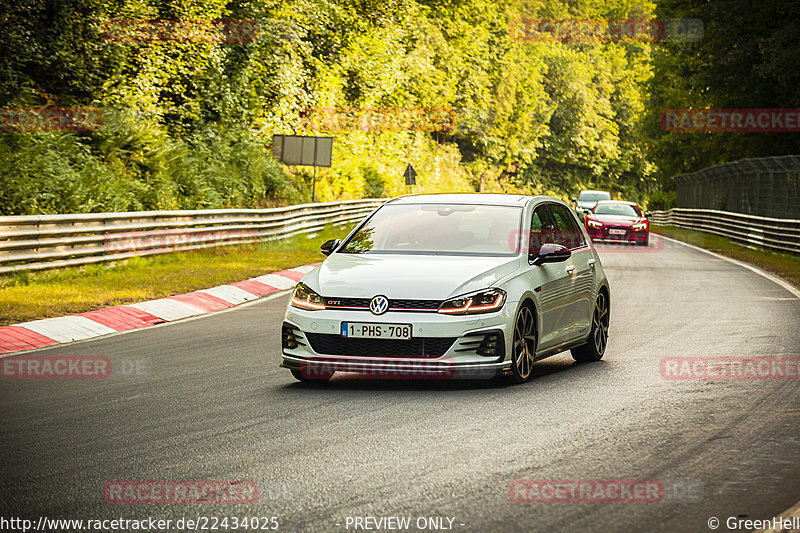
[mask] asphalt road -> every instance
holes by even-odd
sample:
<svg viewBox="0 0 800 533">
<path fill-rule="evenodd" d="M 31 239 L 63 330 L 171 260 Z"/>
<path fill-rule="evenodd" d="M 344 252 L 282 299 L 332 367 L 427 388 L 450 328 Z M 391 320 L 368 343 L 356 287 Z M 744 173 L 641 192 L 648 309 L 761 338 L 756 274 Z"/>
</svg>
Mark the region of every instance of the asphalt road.
<svg viewBox="0 0 800 533">
<path fill-rule="evenodd" d="M 518 387 L 489 382 L 371 380 L 337 376 L 328 386 L 312 387 L 298 383 L 279 365 L 279 329 L 287 296 L 197 319 L 35 352 L 39 355 L 102 355 L 111 357 L 113 368 L 135 367 L 100 380 L 0 380 L 0 517 L 117 518 L 277 515 L 282 531 L 347 531 L 347 516 L 399 516 L 452 518 L 456 531 L 708 531 L 709 517 L 770 518 L 800 501 L 800 381 L 665 381 L 658 362 L 668 356 L 755 356 L 800 355 L 800 301 L 784 289 L 744 268 L 685 247 L 654 238 L 649 249 L 609 247 L 600 252 L 612 286 L 612 314 L 609 345 L 603 362 L 576 366 L 567 353 L 535 364 L 533 381 Z M 251 480 L 259 484 L 259 501 L 248 505 L 114 505 L 104 502 L 103 485 L 112 480 Z M 642 479 L 662 481 L 672 492 L 659 503 L 515 503 L 509 499 L 509 484 L 516 479 Z"/>
</svg>

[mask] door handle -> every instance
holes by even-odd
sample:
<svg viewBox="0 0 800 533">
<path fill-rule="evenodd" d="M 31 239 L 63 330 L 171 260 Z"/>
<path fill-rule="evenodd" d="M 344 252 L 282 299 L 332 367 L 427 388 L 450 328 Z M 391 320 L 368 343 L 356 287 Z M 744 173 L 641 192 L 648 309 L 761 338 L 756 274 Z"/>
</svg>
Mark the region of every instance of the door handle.
<svg viewBox="0 0 800 533">
<path fill-rule="evenodd" d="M 575 270 L 575 266 L 573 265 L 571 265 L 566 267 L 566 272 L 570 274 Z"/>
</svg>

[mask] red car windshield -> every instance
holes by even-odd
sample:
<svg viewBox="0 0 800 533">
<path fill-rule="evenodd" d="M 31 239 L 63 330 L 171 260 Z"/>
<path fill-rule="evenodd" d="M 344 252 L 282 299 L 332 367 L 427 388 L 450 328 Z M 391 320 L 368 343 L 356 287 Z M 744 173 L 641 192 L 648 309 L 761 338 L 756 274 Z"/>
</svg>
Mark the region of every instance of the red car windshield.
<svg viewBox="0 0 800 533">
<path fill-rule="evenodd" d="M 633 217 L 637 217 L 641 216 L 641 212 L 637 206 L 628 204 L 598 204 L 593 211 L 594 214 L 603 215 L 612 215 Z"/>
</svg>

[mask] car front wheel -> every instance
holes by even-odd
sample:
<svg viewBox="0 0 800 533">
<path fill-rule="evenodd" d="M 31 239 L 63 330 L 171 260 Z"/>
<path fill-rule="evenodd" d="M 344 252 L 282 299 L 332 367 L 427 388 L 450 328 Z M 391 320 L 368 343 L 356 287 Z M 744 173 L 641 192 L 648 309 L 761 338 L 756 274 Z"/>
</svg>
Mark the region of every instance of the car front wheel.
<svg viewBox="0 0 800 533">
<path fill-rule="evenodd" d="M 533 311 L 530 306 L 524 305 L 518 312 L 514 327 L 514 331 L 512 347 L 512 372 L 511 381 L 514 383 L 523 383 L 529 380 L 531 376 L 537 341 L 536 326 Z"/>
<path fill-rule="evenodd" d="M 579 362 L 586 362 L 599 361 L 603 357 L 607 344 L 610 312 L 607 295 L 601 291 L 598 295 L 596 301 L 592 319 L 592 327 L 586 343 L 571 350 L 572 358 Z"/>
</svg>

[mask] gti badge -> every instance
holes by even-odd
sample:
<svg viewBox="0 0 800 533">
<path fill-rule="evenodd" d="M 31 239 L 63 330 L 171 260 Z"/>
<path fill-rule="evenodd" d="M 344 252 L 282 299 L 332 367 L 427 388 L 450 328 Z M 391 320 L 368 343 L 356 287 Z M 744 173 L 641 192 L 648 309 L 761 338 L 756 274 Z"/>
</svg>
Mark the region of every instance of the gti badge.
<svg viewBox="0 0 800 533">
<path fill-rule="evenodd" d="M 370 311 L 376 315 L 380 315 L 384 313 L 388 310 L 389 304 L 388 298 L 382 295 L 379 295 L 372 298 L 370 302 Z"/>
</svg>

